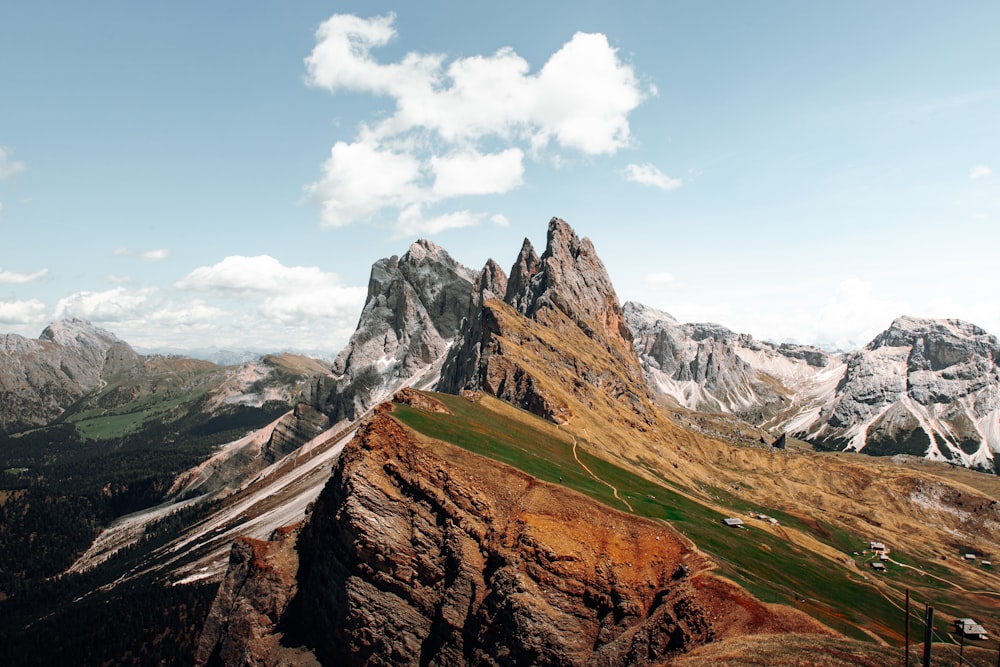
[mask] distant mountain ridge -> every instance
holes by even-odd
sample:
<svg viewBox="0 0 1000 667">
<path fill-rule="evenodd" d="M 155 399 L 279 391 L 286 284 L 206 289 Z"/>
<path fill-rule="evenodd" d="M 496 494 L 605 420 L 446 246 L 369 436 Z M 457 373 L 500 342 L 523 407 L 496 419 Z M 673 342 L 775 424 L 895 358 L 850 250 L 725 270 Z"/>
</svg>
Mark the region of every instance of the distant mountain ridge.
<svg viewBox="0 0 1000 667">
<path fill-rule="evenodd" d="M 14 334 L 0 335 L 0 431 L 19 430 L 49 423 L 83 395 L 98 388 L 112 376 L 135 371 L 141 364 L 140 358 L 129 345 L 111 333 L 80 319 L 68 319 L 50 324 L 37 339 L 30 339 Z"/>
<path fill-rule="evenodd" d="M 681 324 L 669 315 L 637 304 L 626 304 L 625 311 L 650 385 L 680 405 L 691 410 L 727 413 L 778 433 L 785 432 L 829 449 L 845 449 L 878 455 L 908 454 L 995 472 L 1000 444 L 1000 346 L 996 337 L 963 321 L 900 317 L 864 348 L 852 353 L 830 354 L 813 347 L 770 344 L 713 324 Z"/>
</svg>

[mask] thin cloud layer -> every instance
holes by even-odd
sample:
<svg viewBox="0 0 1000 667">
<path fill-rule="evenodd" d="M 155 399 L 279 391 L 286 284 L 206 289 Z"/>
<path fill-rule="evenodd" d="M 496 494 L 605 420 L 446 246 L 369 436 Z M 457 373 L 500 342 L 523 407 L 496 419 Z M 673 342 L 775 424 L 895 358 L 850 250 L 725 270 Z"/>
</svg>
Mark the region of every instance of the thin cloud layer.
<svg viewBox="0 0 1000 667">
<path fill-rule="evenodd" d="M 11 158 L 12 151 L 4 147 L 0 146 L 0 180 L 4 180 L 26 169 L 26 164 L 21 161 L 16 161 Z"/>
<path fill-rule="evenodd" d="M 7 270 L 0 268 L 0 284 L 23 284 L 32 282 L 40 279 L 48 274 L 48 269 L 42 269 L 36 272 L 29 274 L 20 273 Z"/>
<path fill-rule="evenodd" d="M 969 178 L 973 180 L 990 176 L 992 172 L 991 168 L 987 165 L 983 164 L 979 164 L 971 168 L 969 174 Z"/>
<path fill-rule="evenodd" d="M 116 256 L 130 256 L 137 257 L 148 262 L 157 262 L 162 261 L 168 258 L 171 251 L 168 249 L 155 249 L 147 251 L 141 251 L 125 247 L 118 247 L 112 253 Z"/>
<path fill-rule="evenodd" d="M 373 124 L 362 124 L 354 141 L 337 141 L 323 166 L 321 179 L 307 186 L 306 192 L 321 205 L 323 226 L 338 227 L 370 220 L 385 209 L 396 209 L 396 237 L 412 233 L 432 233 L 477 223 L 487 214 L 464 212 L 424 216 L 425 209 L 455 197 L 504 194 L 523 184 L 526 154 L 539 158 L 549 151 L 569 150 L 592 156 L 614 153 L 632 142 L 628 116 L 646 97 L 631 66 L 622 62 L 603 34 L 576 33 L 534 74 L 523 58 L 508 47 L 494 53 L 447 60 L 443 54 L 409 53 L 397 62 L 380 63 L 372 52 L 395 39 L 394 15 L 370 18 L 336 14 L 321 25 L 316 34 L 317 44 L 305 61 L 307 83 L 334 92 L 362 93 L 389 98 L 395 105 L 388 115 Z"/>
<path fill-rule="evenodd" d="M 626 180 L 668 191 L 681 187 L 683 183 L 681 179 L 673 178 L 666 175 L 657 167 L 649 162 L 641 165 L 634 164 L 630 164 L 624 169 L 623 175 Z"/>
</svg>

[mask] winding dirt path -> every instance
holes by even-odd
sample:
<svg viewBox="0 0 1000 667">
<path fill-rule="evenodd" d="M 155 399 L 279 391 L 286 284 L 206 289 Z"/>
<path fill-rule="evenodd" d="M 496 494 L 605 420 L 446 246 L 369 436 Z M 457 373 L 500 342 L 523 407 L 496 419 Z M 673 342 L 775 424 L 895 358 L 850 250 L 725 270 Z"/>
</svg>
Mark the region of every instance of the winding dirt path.
<svg viewBox="0 0 1000 667">
<path fill-rule="evenodd" d="M 930 573 L 916 567 L 904 564 L 889 558 L 888 561 L 903 568 L 910 569 L 920 573 L 925 576 L 933 578 L 945 583 L 965 593 L 985 595 L 996 596 L 1000 596 L 1000 592 L 987 590 L 970 590 L 952 581 Z"/>
<path fill-rule="evenodd" d="M 595 480 L 609 487 L 613 492 L 614 497 L 628 507 L 629 511 L 635 513 L 633 506 L 628 501 L 621 497 L 617 488 L 608 482 L 598 476 L 588 467 L 581 461 L 577 454 L 577 441 L 576 437 L 570 434 L 573 439 L 573 456 L 577 463 Z"/>
</svg>

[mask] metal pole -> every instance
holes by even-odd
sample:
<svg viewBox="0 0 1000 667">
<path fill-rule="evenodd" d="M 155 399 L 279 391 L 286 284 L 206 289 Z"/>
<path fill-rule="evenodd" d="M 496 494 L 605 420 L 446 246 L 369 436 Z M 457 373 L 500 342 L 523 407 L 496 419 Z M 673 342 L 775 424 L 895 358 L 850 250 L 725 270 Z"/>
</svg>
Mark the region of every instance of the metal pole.
<svg viewBox="0 0 1000 667">
<path fill-rule="evenodd" d="M 905 639 L 904 662 L 904 667 L 909 667 L 909 654 L 910 632 L 910 590 L 906 589 L 905 620 Z"/>
<path fill-rule="evenodd" d="M 931 667 L 931 653 L 932 631 L 934 611 L 932 606 L 927 605 L 925 609 L 925 627 L 924 636 L 923 667 Z"/>
</svg>

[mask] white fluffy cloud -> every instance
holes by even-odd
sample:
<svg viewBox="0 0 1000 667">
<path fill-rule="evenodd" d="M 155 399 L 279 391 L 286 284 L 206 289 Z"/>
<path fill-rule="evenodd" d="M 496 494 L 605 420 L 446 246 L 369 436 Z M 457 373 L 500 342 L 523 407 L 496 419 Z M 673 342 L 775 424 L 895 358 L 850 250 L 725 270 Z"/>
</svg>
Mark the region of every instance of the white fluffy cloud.
<svg viewBox="0 0 1000 667">
<path fill-rule="evenodd" d="M 0 323 L 18 325 L 39 323 L 45 320 L 47 311 L 45 305 L 40 301 L 33 299 L 26 301 L 0 301 Z"/>
<path fill-rule="evenodd" d="M 496 214 L 490 217 L 490 222 L 499 227 L 505 228 L 510 226 L 510 221 L 505 215 L 501 214 Z"/>
<path fill-rule="evenodd" d="M 55 309 L 55 319 L 75 317 L 97 322 L 118 322 L 140 318 L 152 309 L 152 302 L 158 291 L 154 288 L 146 288 L 131 290 L 120 286 L 112 289 L 100 292 L 86 291 L 79 291 L 59 300 Z"/>
<path fill-rule="evenodd" d="M 26 169 L 26 164 L 20 161 L 16 161 L 11 158 L 12 152 L 8 149 L 0 146 L 0 180 L 3 180 Z"/>
<path fill-rule="evenodd" d="M 301 290 L 305 291 L 340 287 L 339 278 L 334 273 L 324 272 L 317 267 L 286 267 L 270 255 L 250 256 L 230 256 L 211 266 L 197 268 L 174 285 L 180 289 L 211 292 L 275 294 L 286 294 Z"/>
<path fill-rule="evenodd" d="M 629 164 L 622 173 L 626 180 L 658 188 L 667 191 L 673 190 L 682 186 L 682 180 L 670 177 L 663 173 L 659 168 L 649 162 L 641 165 L 633 164 Z"/>
<path fill-rule="evenodd" d="M 42 269 L 36 272 L 29 274 L 20 273 L 7 270 L 0 268 L 0 284 L 25 284 L 40 279 L 48 274 L 48 269 Z"/>
<path fill-rule="evenodd" d="M 401 211 L 394 231 L 393 238 L 407 238 L 415 236 L 434 235 L 449 229 L 453 229 L 478 226 L 481 216 L 465 210 L 431 217 L 424 217 L 421 205 L 412 205 Z"/>
<path fill-rule="evenodd" d="M 974 180 L 975 179 L 984 178 L 989 176 L 993 173 L 991 169 L 988 165 L 980 164 L 971 168 L 969 174 L 969 178 Z"/>
<path fill-rule="evenodd" d="M 604 35 L 577 33 L 532 74 L 528 62 L 508 47 L 494 53 L 447 60 L 442 54 L 409 53 L 396 62 L 380 63 L 371 52 L 389 43 L 396 35 L 393 14 L 369 19 L 337 14 L 325 21 L 317 31 L 315 48 L 305 60 L 308 84 L 336 92 L 345 91 L 387 97 L 395 104 L 373 124 L 363 124 L 354 142 L 337 141 L 323 167 L 321 178 L 305 188 L 321 205 L 323 225 L 333 228 L 371 219 L 386 208 L 396 210 L 395 237 L 416 229 L 427 233 L 473 224 L 481 214 L 449 213 L 424 219 L 413 214 L 457 196 L 505 194 L 523 184 L 525 148 L 538 157 L 544 150 L 572 150 L 587 155 L 611 154 L 632 142 L 628 116 L 646 97 L 630 64 L 623 63 Z M 481 151 L 481 143 L 491 141 L 492 152 Z"/>
<path fill-rule="evenodd" d="M 364 220 L 386 207 L 400 207 L 425 199 L 419 182 L 421 178 L 421 162 L 413 155 L 380 145 L 370 137 L 353 143 L 337 142 L 331 150 L 330 156 L 324 164 L 322 179 L 307 186 L 307 191 L 321 203 L 323 225 L 330 227 L 339 227 Z"/>
<path fill-rule="evenodd" d="M 174 285 L 179 289 L 212 293 L 224 297 L 239 297 L 244 307 L 251 306 L 259 315 L 285 323 L 298 323 L 315 326 L 320 320 L 349 321 L 353 324 L 360 310 L 367 292 L 365 287 L 343 286 L 336 274 L 323 271 L 316 267 L 286 267 L 268 254 L 254 257 L 230 256 L 211 266 L 197 268 Z"/>
<path fill-rule="evenodd" d="M 439 157 L 434 155 L 430 159 L 430 166 L 435 176 L 432 192 L 435 197 L 442 199 L 465 195 L 500 194 L 507 192 L 521 185 L 524 171 L 523 160 L 524 152 L 517 148 L 510 148 L 499 153 L 483 155 L 475 151 L 470 151 Z"/>
</svg>

